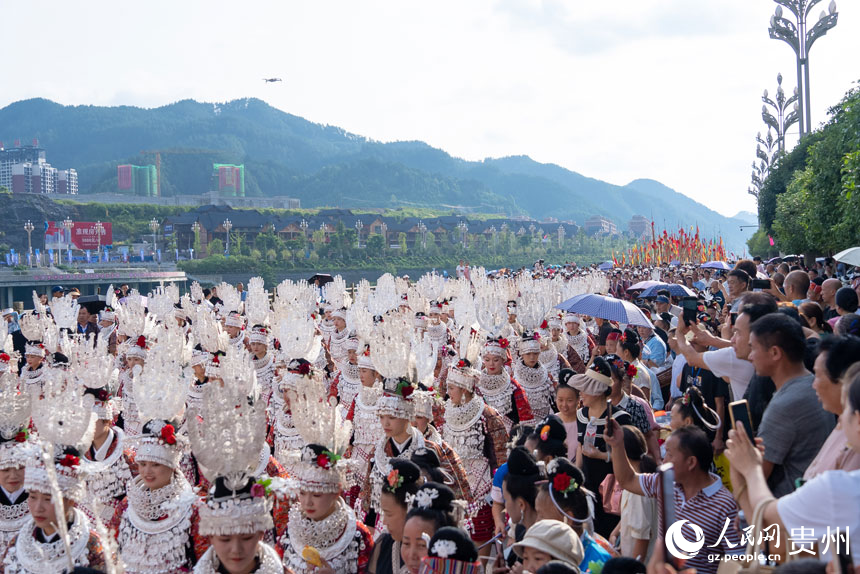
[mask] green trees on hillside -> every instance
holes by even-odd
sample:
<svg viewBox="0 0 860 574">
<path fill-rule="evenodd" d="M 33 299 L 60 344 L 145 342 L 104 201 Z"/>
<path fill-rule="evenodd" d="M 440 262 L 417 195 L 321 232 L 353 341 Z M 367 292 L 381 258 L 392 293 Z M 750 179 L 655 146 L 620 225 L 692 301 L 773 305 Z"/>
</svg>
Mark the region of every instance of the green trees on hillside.
<svg viewBox="0 0 860 574">
<path fill-rule="evenodd" d="M 860 242 L 860 198 L 857 193 L 860 176 L 860 89 L 854 88 L 847 93 L 841 102 L 830 110 L 830 120 L 822 129 L 803 139 L 795 149 L 781 158 L 769 176 L 759 198 L 759 218 L 762 229 L 748 244 L 752 253 L 763 254 L 762 249 L 770 250 L 766 237 L 770 233 L 776 241 L 775 249 L 785 253 L 813 254 L 830 254 Z"/>
</svg>

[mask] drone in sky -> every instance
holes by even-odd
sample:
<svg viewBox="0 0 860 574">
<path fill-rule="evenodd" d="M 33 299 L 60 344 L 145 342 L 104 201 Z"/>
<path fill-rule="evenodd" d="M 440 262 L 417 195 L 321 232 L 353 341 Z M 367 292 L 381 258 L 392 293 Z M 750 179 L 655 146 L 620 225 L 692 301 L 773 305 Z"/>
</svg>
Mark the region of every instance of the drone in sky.
<svg viewBox="0 0 860 574">
<path fill-rule="evenodd" d="M 266 83 L 269 83 L 282 82 L 282 79 L 280 78 L 265 78 L 262 80 Z"/>
</svg>

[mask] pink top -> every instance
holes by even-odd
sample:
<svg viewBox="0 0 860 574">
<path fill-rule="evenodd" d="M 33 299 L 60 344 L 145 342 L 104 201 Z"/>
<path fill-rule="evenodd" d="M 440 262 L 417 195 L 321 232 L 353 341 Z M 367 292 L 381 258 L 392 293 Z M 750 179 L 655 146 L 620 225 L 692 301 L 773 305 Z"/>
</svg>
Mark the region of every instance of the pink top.
<svg viewBox="0 0 860 574">
<path fill-rule="evenodd" d="M 575 420 L 571 422 L 562 422 L 567 432 L 566 444 L 568 448 L 568 459 L 573 462 L 575 459 L 579 446 L 578 440 L 577 438 L 578 434 L 577 421 Z"/>
</svg>

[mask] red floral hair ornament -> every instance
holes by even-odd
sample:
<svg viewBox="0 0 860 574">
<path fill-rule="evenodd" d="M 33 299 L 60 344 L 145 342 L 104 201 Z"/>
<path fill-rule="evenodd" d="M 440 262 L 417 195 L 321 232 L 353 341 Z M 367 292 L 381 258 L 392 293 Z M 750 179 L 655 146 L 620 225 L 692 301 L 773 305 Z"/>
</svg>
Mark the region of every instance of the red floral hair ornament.
<svg viewBox="0 0 860 574">
<path fill-rule="evenodd" d="M 18 443 L 26 442 L 30 435 L 29 431 L 25 426 L 16 434 L 14 438 L 15 442 L 20 442 Z"/>
<path fill-rule="evenodd" d="M 547 320 L 543 320 L 539 327 L 542 329 L 546 329 L 548 328 L 548 324 Z"/>
<path fill-rule="evenodd" d="M 638 373 L 638 368 L 634 365 L 629 363 L 626 370 L 626 374 L 631 378 L 635 378 L 636 377 Z"/>
<path fill-rule="evenodd" d="M 578 483 L 574 481 L 572 477 L 565 473 L 559 473 L 553 478 L 552 485 L 554 490 L 562 494 L 568 494 L 575 491 L 579 487 Z"/>
<path fill-rule="evenodd" d="M 105 389 L 101 389 L 97 392 L 96 397 L 98 401 L 104 402 L 108 401 L 110 398 L 110 393 Z"/>
<path fill-rule="evenodd" d="M 331 452 L 327 450 L 316 456 L 316 464 L 320 467 L 326 469 L 331 469 L 336 462 L 342 458 L 342 457 Z"/>
<path fill-rule="evenodd" d="M 466 363 L 465 360 L 461 359 L 460 359 L 457 364 L 457 367 L 460 368 L 464 368 L 466 367 Z"/>
<path fill-rule="evenodd" d="M 9 362 L 11 358 L 7 353 L 3 352 L 4 353 L 0 353 L 0 361 L 5 362 Z"/>
<path fill-rule="evenodd" d="M 160 434 L 161 438 L 166 444 L 171 445 L 177 444 L 176 443 L 175 429 L 172 424 L 167 424 L 161 429 Z"/>
<path fill-rule="evenodd" d="M 135 344 L 141 348 L 145 349 L 147 344 L 146 337 L 142 335 L 140 336 L 139 336 Z"/>
<path fill-rule="evenodd" d="M 386 479 L 387 485 L 385 489 L 390 492 L 394 492 L 403 485 L 404 481 L 404 477 L 400 475 L 399 470 L 394 469 L 391 470 Z"/>
<path fill-rule="evenodd" d="M 60 465 L 67 468 L 77 467 L 80 463 L 80 459 L 76 456 L 71 454 L 65 454 L 59 462 Z"/>
<path fill-rule="evenodd" d="M 498 341 L 499 346 L 504 349 L 508 348 L 510 344 L 510 342 L 505 338 L 500 338 Z"/>
</svg>

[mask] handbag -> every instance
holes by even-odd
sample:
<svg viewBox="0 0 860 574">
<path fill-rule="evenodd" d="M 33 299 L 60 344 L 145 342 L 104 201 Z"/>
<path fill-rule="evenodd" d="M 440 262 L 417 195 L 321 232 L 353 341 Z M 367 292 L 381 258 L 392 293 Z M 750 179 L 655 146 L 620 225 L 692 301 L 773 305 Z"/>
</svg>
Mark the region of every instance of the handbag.
<svg viewBox="0 0 860 574">
<path fill-rule="evenodd" d="M 617 482 L 613 474 L 608 474 L 603 480 L 599 487 L 599 492 L 601 496 L 602 504 L 605 513 L 616 515 L 620 515 L 621 509 L 621 501 L 623 490 Z"/>
<path fill-rule="evenodd" d="M 766 564 L 762 564 L 756 559 L 750 561 L 730 560 L 722 559 L 718 568 L 717 574 L 737 574 L 741 572 L 745 574 L 770 574 L 780 565 Z M 758 503 L 754 510 L 751 525 L 753 526 L 751 543 L 746 547 L 746 555 L 751 556 L 758 556 L 761 552 L 761 546 L 762 538 L 761 533 L 764 520 L 764 512 L 767 505 L 776 499 L 771 497 L 765 499 Z M 793 557 L 789 554 L 783 563 L 790 561 Z"/>
</svg>

